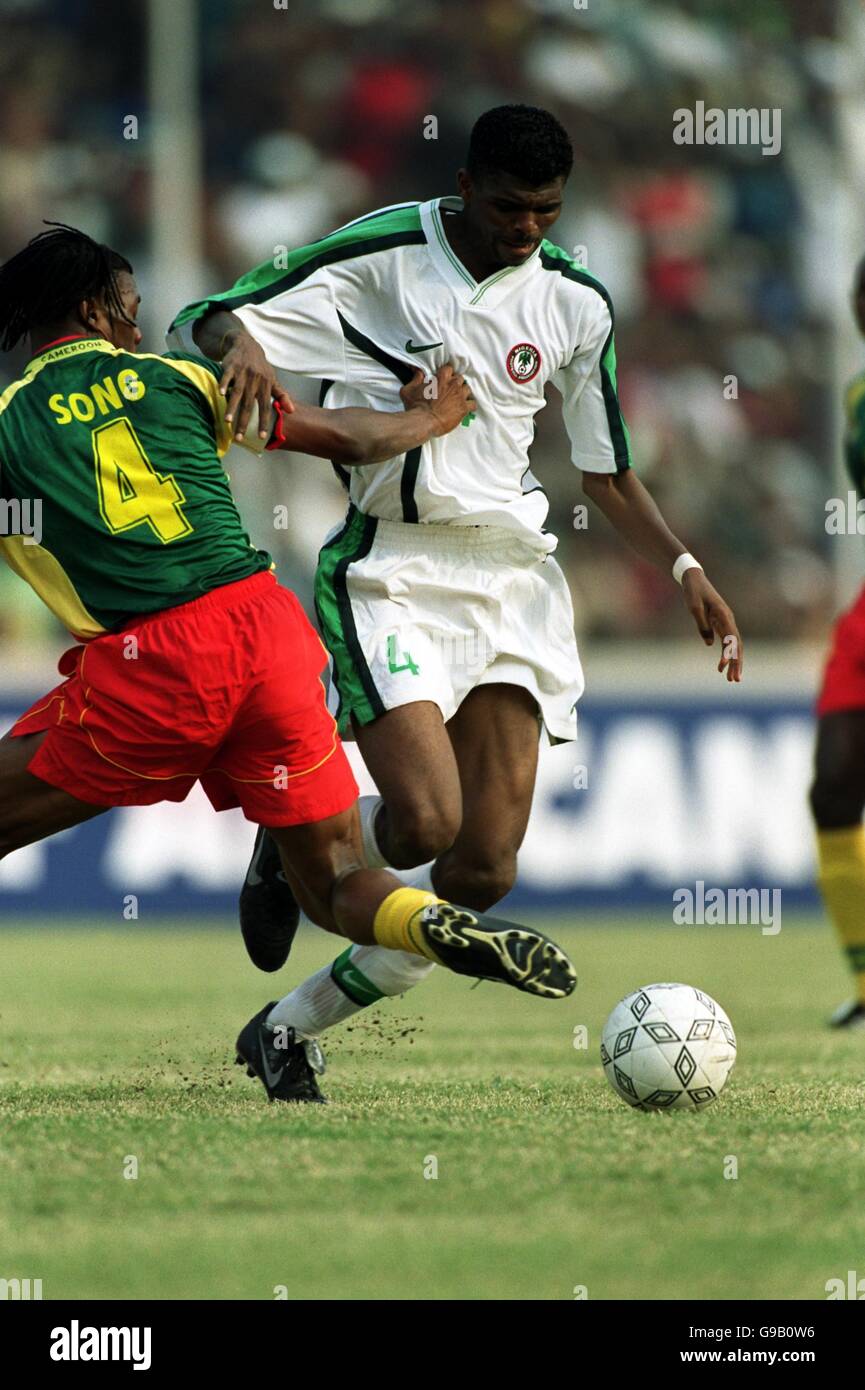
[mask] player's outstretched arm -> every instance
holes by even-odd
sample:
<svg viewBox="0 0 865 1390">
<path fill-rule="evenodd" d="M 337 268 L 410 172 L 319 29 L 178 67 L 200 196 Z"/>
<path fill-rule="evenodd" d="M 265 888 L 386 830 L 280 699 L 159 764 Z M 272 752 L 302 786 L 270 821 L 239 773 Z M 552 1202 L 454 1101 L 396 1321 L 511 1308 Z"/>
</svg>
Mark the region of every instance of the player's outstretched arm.
<svg viewBox="0 0 865 1390">
<path fill-rule="evenodd" d="M 234 427 L 234 440 L 241 441 L 245 438 L 256 404 L 260 423 L 259 434 L 262 439 L 269 439 L 275 421 L 270 401 L 276 400 L 285 414 L 290 414 L 295 408 L 289 394 L 281 384 L 259 343 L 248 331 L 240 319 L 230 311 L 218 309 L 207 314 L 193 325 L 193 336 L 198 347 L 205 356 L 222 363 L 223 371 L 220 383 L 220 393 L 226 397 L 226 422 Z"/>
<path fill-rule="evenodd" d="M 278 431 L 270 446 L 309 454 L 349 466 L 369 464 L 393 458 L 451 431 L 477 406 L 463 377 L 447 364 L 438 370 L 435 378 L 426 379 L 420 369 L 400 393 L 406 410 L 393 412 L 357 407 L 330 409 L 297 405 L 289 416 L 281 418 Z"/>
<path fill-rule="evenodd" d="M 669 572 L 680 557 L 687 554 L 686 547 L 671 532 L 653 498 L 631 470 L 616 474 L 583 473 L 583 490 L 601 509 L 619 533 L 642 556 Z M 713 645 L 716 633 L 721 641 L 721 655 L 718 670 L 726 673 L 728 681 L 737 682 L 741 679 L 743 664 L 742 640 L 732 610 L 710 583 L 700 567 L 686 568 L 681 578 L 684 599 L 707 646 Z"/>
</svg>

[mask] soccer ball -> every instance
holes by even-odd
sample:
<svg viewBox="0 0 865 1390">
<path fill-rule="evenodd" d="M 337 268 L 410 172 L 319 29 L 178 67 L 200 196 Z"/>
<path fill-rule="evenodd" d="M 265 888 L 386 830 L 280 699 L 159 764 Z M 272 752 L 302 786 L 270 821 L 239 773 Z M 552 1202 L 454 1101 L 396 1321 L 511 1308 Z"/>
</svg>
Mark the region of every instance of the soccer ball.
<svg viewBox="0 0 865 1390">
<path fill-rule="evenodd" d="M 605 1075 L 616 1093 L 632 1107 L 647 1110 L 679 1108 L 701 1108 L 716 1099 L 726 1082 L 736 1058 L 736 1038 L 728 1016 L 712 998 L 694 987 L 678 983 L 658 983 L 645 986 L 624 998 L 613 1010 L 602 1031 L 601 1054 Z"/>
</svg>

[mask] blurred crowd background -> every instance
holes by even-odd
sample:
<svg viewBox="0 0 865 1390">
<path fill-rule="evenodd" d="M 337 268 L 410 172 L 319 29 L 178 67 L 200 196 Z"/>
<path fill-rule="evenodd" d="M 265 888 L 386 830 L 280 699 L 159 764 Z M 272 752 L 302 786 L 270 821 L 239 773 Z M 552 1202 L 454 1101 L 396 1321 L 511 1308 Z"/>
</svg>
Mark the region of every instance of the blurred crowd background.
<svg viewBox="0 0 865 1390">
<path fill-rule="evenodd" d="M 842 31 L 850 16 L 843 0 L 588 0 L 585 9 L 567 0 L 326 0 L 201 0 L 201 87 L 206 243 L 200 288 L 222 289 L 280 244 L 299 245 L 378 205 L 453 192 L 473 120 L 490 105 L 517 100 L 548 106 L 568 127 L 577 155 L 566 206 L 552 236 L 605 282 L 616 304 L 620 392 L 640 472 L 670 521 L 733 604 L 749 636 L 806 642 L 824 634 L 836 600 L 823 505 L 838 490 L 838 279 L 853 274 L 835 221 L 842 178 L 837 110 L 863 83 Z M 0 0 L 0 258 L 11 254 L 49 218 L 70 222 L 115 245 L 132 258 L 145 298 L 146 349 L 161 350 L 164 327 L 147 316 L 146 297 L 161 273 L 151 256 L 146 11 L 144 1 Z M 689 636 L 676 591 L 666 579 L 628 553 L 597 514 L 584 532 L 573 529 L 573 509 L 581 500 L 553 393 L 539 421 L 532 469 L 546 485 L 584 641 Z M 325 529 L 342 512 L 342 492 L 326 466 L 298 459 L 262 463 L 230 456 L 229 471 L 254 540 L 276 554 L 283 579 L 309 598 L 313 558 Z M 672 139 L 673 111 L 702 101 L 713 107 L 782 108 L 782 151 L 769 157 L 757 146 L 677 146 Z M 24 586 L 0 572 L 0 665 L 17 647 L 54 649 L 65 640 Z M 21 370 L 22 354 L 0 358 L 0 389 Z M 274 531 L 273 508 L 292 499 L 289 529 Z M 124 139 L 124 120 L 139 117 L 138 139 Z M 424 139 L 424 117 L 438 120 L 438 139 Z"/>
</svg>

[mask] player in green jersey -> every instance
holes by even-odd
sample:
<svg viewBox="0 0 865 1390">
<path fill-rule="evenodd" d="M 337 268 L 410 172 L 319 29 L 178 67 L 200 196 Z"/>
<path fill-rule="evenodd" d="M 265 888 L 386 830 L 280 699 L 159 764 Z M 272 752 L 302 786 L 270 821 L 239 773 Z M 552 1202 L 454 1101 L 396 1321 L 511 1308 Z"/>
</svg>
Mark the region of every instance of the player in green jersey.
<svg viewBox="0 0 865 1390">
<path fill-rule="evenodd" d="M 226 409 L 219 364 L 181 353 L 149 354 L 138 352 L 141 335 L 134 321 L 140 299 L 127 262 L 117 257 L 118 293 L 125 310 L 108 321 L 96 310 L 87 310 L 94 333 L 78 322 L 55 323 L 44 342 L 32 334 L 38 348 L 21 379 L 4 392 L 0 406 L 0 464 L 5 495 L 16 497 L 47 496 L 53 505 L 43 508 L 43 545 L 26 545 L 22 537 L 3 537 L 4 557 L 36 590 L 75 636 L 91 638 L 136 615 L 182 604 L 214 588 L 271 568 L 270 556 L 253 548 L 240 520 L 220 459 L 232 441 L 230 400 Z M 398 433 L 412 439 L 458 422 L 468 394 L 452 373 L 440 382 L 445 394 L 427 402 L 416 382 L 408 396 L 413 409 L 389 414 L 365 409 L 336 411 L 293 405 L 280 387 L 276 401 L 281 429 L 271 443 L 352 464 L 376 461 Z M 270 403 L 262 409 L 258 440 L 246 438 L 247 446 L 264 450 L 271 434 Z M 53 250 L 52 242 L 72 235 L 60 230 L 30 245 L 44 256 Z M 9 348 L 20 334 L 20 320 L 5 327 L 3 346 Z M 7 282 L 17 272 L 13 261 L 5 267 Z M 36 312 L 56 316 L 51 306 Z"/>
<path fill-rule="evenodd" d="M 218 366 L 206 360 L 139 353 L 138 294 L 129 261 L 71 228 L 57 227 L 39 236 L 0 269 L 0 347 L 10 349 L 26 334 L 34 352 L 23 376 L 0 396 L 0 480 L 5 501 L 41 500 L 43 521 L 39 536 L 2 536 L 2 553 L 79 640 L 59 663 L 64 682 L 35 703 L 0 742 L 0 857 L 115 806 L 183 800 L 198 780 L 216 810 L 240 806 L 247 818 L 270 829 L 294 893 L 313 922 L 358 944 L 379 946 L 441 962 L 460 973 L 500 980 L 541 997 L 562 998 L 576 985 L 573 967 L 559 948 L 538 933 L 461 909 L 364 864 L 354 781 L 323 696 L 324 649 L 293 594 L 276 583 L 269 555 L 250 545 L 219 462 L 233 436 Z M 403 412 L 295 408 L 282 392 L 272 439 L 269 400 L 260 402 L 259 446 L 292 448 L 352 465 L 373 461 L 454 428 L 475 404 L 463 380 L 448 367 L 437 373 L 437 393 L 426 400 L 421 379 L 406 388 Z M 263 1083 L 270 1098 L 318 1100 L 314 1048 L 269 1018 L 273 1002 L 247 1023 L 238 1040 L 238 1056 Z"/>
<path fill-rule="evenodd" d="M 830 1022 L 838 1028 L 865 1028 L 865 830 L 861 821 L 865 804 L 865 588 L 853 604 L 837 621 L 817 707 L 819 720 L 816 745 L 815 772 L 810 798 L 817 834 L 820 890 L 854 978 L 855 996 L 837 1009 Z M 851 381 L 845 395 L 846 427 L 844 449 L 851 484 L 860 497 L 865 497 L 865 371 Z M 859 330 L 865 337 L 865 256 L 856 269 L 853 290 L 853 312 Z"/>
</svg>

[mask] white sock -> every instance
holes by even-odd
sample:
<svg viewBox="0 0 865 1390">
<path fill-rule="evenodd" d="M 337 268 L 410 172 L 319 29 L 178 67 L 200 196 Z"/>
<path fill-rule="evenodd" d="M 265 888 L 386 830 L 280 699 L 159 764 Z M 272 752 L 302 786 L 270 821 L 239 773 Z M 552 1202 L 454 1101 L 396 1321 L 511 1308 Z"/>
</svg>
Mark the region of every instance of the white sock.
<svg viewBox="0 0 865 1390">
<path fill-rule="evenodd" d="M 382 797 L 375 795 L 361 796 L 358 801 L 364 854 L 369 868 L 391 867 L 383 856 L 375 834 L 375 822 L 379 809 L 384 804 Z M 404 885 L 428 891 L 434 891 L 431 876 L 434 860 L 429 863 L 405 870 L 391 870 Z"/>
<path fill-rule="evenodd" d="M 388 867 L 387 862 L 382 853 L 375 835 L 374 822 L 380 808 L 383 804 L 383 798 L 376 795 L 360 796 L 358 801 L 363 847 L 367 866 L 374 869 Z"/>
<path fill-rule="evenodd" d="M 431 892 L 436 892 L 432 882 L 432 871 L 435 861 L 406 870 L 390 870 L 405 886 Z"/>
<path fill-rule="evenodd" d="M 400 994 L 422 981 L 434 967 L 431 961 L 412 953 L 376 946 L 353 945 L 332 963 L 315 973 L 271 1009 L 265 1022 L 272 1027 L 280 1025 L 293 1028 L 298 1039 L 311 1038 L 385 997 Z"/>
<path fill-rule="evenodd" d="M 413 987 L 427 977 L 434 967 L 434 963 L 428 959 L 411 952 L 396 950 L 376 945 L 354 945 L 345 955 L 349 955 L 349 981 L 359 971 L 370 985 L 383 996 L 398 995 Z M 336 961 L 333 968 L 338 977 L 342 978 Z"/>
<path fill-rule="evenodd" d="M 294 1028 L 297 1040 L 317 1037 L 323 1030 L 342 1021 L 358 1011 L 361 1006 L 352 1001 L 333 980 L 331 972 L 332 967 L 328 965 L 311 976 L 285 997 L 274 1005 L 266 1019 L 266 1023 L 272 1027 L 282 1026 Z"/>
</svg>

